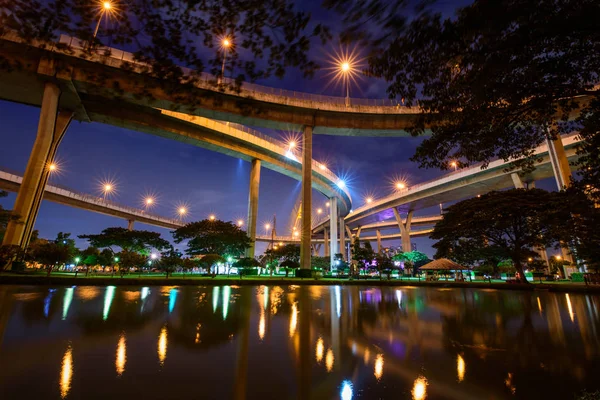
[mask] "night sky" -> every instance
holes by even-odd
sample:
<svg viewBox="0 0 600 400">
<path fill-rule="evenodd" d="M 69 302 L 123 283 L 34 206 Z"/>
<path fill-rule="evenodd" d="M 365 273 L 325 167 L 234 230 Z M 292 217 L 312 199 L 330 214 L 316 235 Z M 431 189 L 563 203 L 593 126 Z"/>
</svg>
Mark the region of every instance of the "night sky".
<svg viewBox="0 0 600 400">
<path fill-rule="evenodd" d="M 190 206 L 187 221 L 205 219 L 213 212 L 220 220 L 246 219 L 250 163 L 204 149 L 154 136 L 102 124 L 72 122 L 60 146 L 57 157 L 60 173 L 52 176 L 50 182 L 82 192 L 100 195 L 100 180 L 114 179 L 117 192 L 111 199 L 121 204 L 143 208 L 143 196 L 151 193 L 157 197 L 157 204 L 151 211 L 162 216 L 175 217 L 177 205 L 182 202 Z M 362 205 L 367 193 L 379 198 L 392 192 L 390 180 L 398 176 L 405 177 L 409 185 L 425 181 L 443 174 L 436 170 L 422 170 L 409 160 L 421 138 L 364 138 L 314 135 L 313 159 L 326 162 L 332 171 L 347 178 L 355 208 Z M 39 108 L 0 101 L 0 167 L 23 174 L 35 138 L 39 114 Z M 109 226 L 126 226 L 128 221 L 43 201 L 35 227 L 43 238 L 54 238 L 58 232 L 70 232 L 74 238 L 79 234 L 96 233 Z M 264 223 L 276 214 L 278 235 L 289 235 L 290 215 L 300 192 L 299 182 L 262 167 L 257 233 L 264 233 Z M 317 94 L 343 96 L 343 87 L 331 84 L 330 72 L 322 69 L 311 79 L 304 79 L 295 71 L 290 71 L 283 80 L 273 78 L 260 84 Z M 385 82 L 363 77 L 351 90 L 351 97 L 386 98 Z M 340 50 L 333 42 L 324 48 L 314 48 L 311 53 L 315 59 L 326 67 L 331 50 Z M 336 17 L 320 9 L 316 0 L 310 7 L 316 21 L 331 21 Z M 427 238 L 414 238 L 417 248 L 432 257 L 431 241 Z M 146 229 L 161 232 L 165 238 L 171 239 L 169 230 L 136 223 L 136 229 Z M 326 197 L 313 191 L 313 208 L 324 207 Z M 439 2 L 440 10 L 448 14 L 458 2 Z M 291 133 L 254 128 L 272 136 L 284 138 Z M 16 195 L 11 194 L 0 202 L 4 208 L 12 208 Z M 439 212 L 438 208 L 420 211 L 415 215 L 431 215 Z M 88 245 L 84 240 L 76 239 L 77 245 L 83 248 Z M 383 245 L 400 246 L 399 239 Z M 551 182 L 543 182 L 542 188 L 552 189 Z M 264 245 L 258 244 L 257 251 L 264 251 Z"/>
</svg>

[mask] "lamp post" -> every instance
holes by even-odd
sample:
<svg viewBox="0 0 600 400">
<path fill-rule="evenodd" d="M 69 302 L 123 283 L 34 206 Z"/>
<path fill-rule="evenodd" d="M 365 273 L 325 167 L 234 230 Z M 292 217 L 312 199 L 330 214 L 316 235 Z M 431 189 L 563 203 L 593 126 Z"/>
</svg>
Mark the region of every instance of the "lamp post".
<svg viewBox="0 0 600 400">
<path fill-rule="evenodd" d="M 102 18 L 104 17 L 104 15 L 111 11 L 112 7 L 112 3 L 109 1 L 105 1 L 101 3 L 100 15 L 94 32 L 93 39 L 95 39 L 96 38 Z"/>
<path fill-rule="evenodd" d="M 114 186 L 110 183 L 105 183 L 102 188 L 104 201 L 105 200 L 106 200 L 107 195 L 109 195 L 114 190 Z"/>
<path fill-rule="evenodd" d="M 345 82 L 346 89 L 346 93 L 345 104 L 347 107 L 350 106 L 349 87 L 350 76 L 349 75 L 351 72 L 351 66 L 349 62 L 345 61 L 340 64 L 340 69 L 343 75 L 343 78 Z"/>
<path fill-rule="evenodd" d="M 225 65 L 226 61 L 227 53 L 232 44 L 230 39 L 226 37 L 222 40 L 221 44 L 223 51 L 223 59 L 222 64 L 221 75 L 219 78 L 219 82 L 217 83 L 221 84 L 223 80 L 225 71 Z"/>
</svg>

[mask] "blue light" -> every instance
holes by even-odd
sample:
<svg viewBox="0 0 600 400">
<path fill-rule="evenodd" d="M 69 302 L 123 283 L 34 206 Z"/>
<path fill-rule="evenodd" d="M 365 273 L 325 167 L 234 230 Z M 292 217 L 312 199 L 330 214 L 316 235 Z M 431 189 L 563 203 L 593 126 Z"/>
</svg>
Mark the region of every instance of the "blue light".
<svg viewBox="0 0 600 400">
<path fill-rule="evenodd" d="M 103 320 L 107 320 L 109 314 L 115 291 L 115 286 L 109 286 L 106 288 L 104 301 L 103 316 Z"/>
<path fill-rule="evenodd" d="M 65 293 L 63 301 L 63 309 L 62 320 L 65 320 L 67 315 L 73 298 L 73 294 L 74 290 L 72 286 L 71 288 L 67 288 L 65 289 Z"/>
<path fill-rule="evenodd" d="M 174 309 L 176 302 L 178 292 L 177 289 L 171 289 L 169 295 L 169 313 L 173 313 L 172 312 Z"/>
<path fill-rule="evenodd" d="M 340 396 L 342 400 L 351 400 L 353 396 L 353 389 L 352 384 L 350 381 L 346 380 L 344 381 L 343 381 L 340 393 Z"/>
<path fill-rule="evenodd" d="M 342 189 L 346 187 L 346 185 L 345 181 L 341 180 L 340 180 L 336 183 L 338 187 Z"/>
<path fill-rule="evenodd" d="M 48 294 L 44 300 L 44 314 L 46 318 L 47 316 L 48 318 L 49 314 L 50 303 L 53 295 L 56 290 L 57 289 L 49 289 L 49 293 Z"/>
</svg>

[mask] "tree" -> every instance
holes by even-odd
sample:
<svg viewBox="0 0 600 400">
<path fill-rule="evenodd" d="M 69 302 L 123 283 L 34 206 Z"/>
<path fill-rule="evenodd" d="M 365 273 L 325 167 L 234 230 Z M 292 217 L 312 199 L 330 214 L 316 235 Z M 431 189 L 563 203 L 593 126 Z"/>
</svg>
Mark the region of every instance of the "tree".
<svg viewBox="0 0 600 400">
<path fill-rule="evenodd" d="M 380 280 L 385 272 L 388 276 L 388 280 L 390 278 L 392 269 L 393 269 L 394 265 L 392 258 L 385 254 L 378 254 L 375 259 L 376 261 L 377 268 L 379 272 L 380 276 Z"/>
<path fill-rule="evenodd" d="M 388 80 L 388 93 L 390 97 L 404 100 L 407 105 L 418 104 L 423 113 L 415 118 L 409 130 L 413 136 L 431 132 L 431 137 L 423 141 L 413 158 L 422 166 L 449 169 L 451 159 L 462 165 L 489 161 L 494 158 L 522 160 L 519 164 L 531 166 L 535 160 L 532 150 L 546 139 L 572 130 L 573 125 L 568 123 L 571 111 L 585 107 L 590 99 L 598 101 L 597 72 L 600 68 L 597 22 L 600 17 L 600 3 L 595 0 L 497 0 L 476 0 L 447 18 L 425 6 L 416 10 L 416 14 L 409 22 L 403 8 L 409 2 L 372 0 L 360 1 L 327 0 L 327 4 L 341 12 L 347 24 L 346 39 L 360 39 L 370 51 L 368 74 Z M 586 113 L 582 112 L 583 122 L 597 115 L 598 103 Z M 369 29 L 377 23 L 378 30 Z"/>
<path fill-rule="evenodd" d="M 441 220 L 435 226 L 430 238 L 437 240 L 456 241 L 461 240 L 467 245 L 479 246 L 482 242 L 482 238 L 491 245 L 496 246 L 504 257 L 511 260 L 519 275 L 521 282 L 526 283 L 524 272 L 524 266 L 527 259 L 537 255 L 531 248 L 546 247 L 556 243 L 556 237 L 549 220 L 549 207 L 552 194 L 540 189 L 514 189 L 500 192 L 492 192 L 457 203 L 449 207 Z"/>
<path fill-rule="evenodd" d="M 211 268 L 215 265 L 221 263 L 225 263 L 226 261 L 224 258 L 217 254 L 205 254 L 198 262 L 199 266 L 203 268 L 208 272 L 206 273 L 210 273 Z"/>
<path fill-rule="evenodd" d="M 312 268 L 327 270 L 330 268 L 330 257 L 326 257 L 315 256 L 311 257 L 311 264 Z"/>
<path fill-rule="evenodd" d="M 182 264 L 181 253 L 171 247 L 170 249 L 166 251 L 161 253 L 161 257 L 158 263 L 158 266 L 161 271 L 165 272 L 167 280 L 169 278 L 169 274 L 175 272 Z"/>
<path fill-rule="evenodd" d="M 86 266 L 86 277 L 88 274 L 89 268 L 95 266 L 99 264 L 100 251 L 97 247 L 90 246 L 84 250 L 80 253 L 81 263 Z"/>
<path fill-rule="evenodd" d="M 13 214 L 11 210 L 5 210 L 0 204 L 0 243 L 2 243 L 4 236 L 5 232 L 9 222 L 14 221 L 19 221 L 19 216 L 14 214 Z M 8 192 L 4 191 L 0 191 L 0 198 L 8 196 Z"/>
<path fill-rule="evenodd" d="M 443 238 L 432 246 L 437 249 L 433 259 L 447 258 L 464 266 L 477 267 L 478 271 L 483 269 L 479 267 L 490 267 L 485 270 L 489 270 L 491 274 L 496 275 L 498 272 L 497 264 L 505 258 L 501 249 L 496 246 L 489 244 L 484 237 L 478 239 L 468 240 L 461 238 L 452 238 Z"/>
<path fill-rule="evenodd" d="M 284 268 L 286 272 L 286 278 L 287 276 L 288 278 L 290 269 L 298 269 L 300 266 L 299 262 L 292 259 L 284 259 L 279 265 L 280 268 Z"/>
<path fill-rule="evenodd" d="M 115 256 L 118 257 L 119 270 L 122 276 L 125 274 L 129 273 L 132 268 L 136 268 L 141 269 L 146 265 L 148 261 L 147 257 L 137 252 L 129 250 L 122 250 L 121 252 L 116 254 Z"/>
<path fill-rule="evenodd" d="M 300 246 L 295 244 L 286 244 L 275 248 L 266 250 L 265 253 L 269 255 L 273 260 L 284 261 L 289 261 L 300 262 Z"/>
<path fill-rule="evenodd" d="M 181 268 L 182 268 L 184 272 L 189 272 L 196 268 L 198 264 L 197 263 L 196 261 L 190 258 L 182 258 L 181 261 Z"/>
<path fill-rule="evenodd" d="M 251 241 L 246 232 L 242 230 L 234 223 L 217 220 L 213 220 L 205 219 L 205 220 L 189 223 L 182 227 L 172 232 L 176 243 L 180 243 L 185 240 L 188 240 L 186 253 L 190 255 L 198 255 L 217 254 L 222 256 L 229 255 L 227 256 L 237 257 L 243 254 L 248 247 L 250 247 Z"/>
<path fill-rule="evenodd" d="M 98 264 L 102 266 L 103 266 L 103 271 L 105 267 L 110 265 L 114 265 L 115 261 L 115 255 L 111 249 L 110 248 L 106 248 L 102 250 L 101 250 L 99 255 L 98 258 Z"/>
<path fill-rule="evenodd" d="M 0 245 L 0 271 L 8 266 L 10 262 L 23 256 L 23 252 L 20 246 L 16 245 Z"/>
<path fill-rule="evenodd" d="M 117 227 L 105 228 L 100 234 L 78 235 L 79 238 L 88 240 L 92 246 L 100 248 L 109 248 L 114 251 L 113 246 L 119 247 L 126 251 L 141 253 L 148 256 L 152 248 L 160 251 L 169 247 L 169 242 L 161 238 L 160 233 L 140 230 L 129 230 L 125 228 Z"/>
<path fill-rule="evenodd" d="M 404 263 L 404 267 L 410 269 L 413 276 L 420 267 L 431 261 L 424 253 L 417 251 L 410 251 L 412 252 L 399 253 L 392 257 L 392 261 L 399 261 Z"/>
<path fill-rule="evenodd" d="M 236 261 L 232 266 L 233 267 L 237 268 L 240 276 L 240 279 L 244 274 L 246 269 L 255 268 L 261 268 L 261 265 L 259 261 L 254 258 L 248 257 L 243 257 Z"/>
<path fill-rule="evenodd" d="M 365 242 L 362 247 L 359 238 L 356 238 L 352 246 L 352 259 L 356 261 L 360 269 L 364 269 L 366 266 L 371 264 L 374 259 L 375 259 L 376 255 L 371 246 L 370 242 Z"/>
<path fill-rule="evenodd" d="M 73 254 L 68 245 L 59 244 L 54 241 L 43 241 L 33 249 L 31 256 L 34 260 L 38 262 L 47 268 L 48 277 L 55 266 L 65 264 L 73 259 Z"/>
</svg>

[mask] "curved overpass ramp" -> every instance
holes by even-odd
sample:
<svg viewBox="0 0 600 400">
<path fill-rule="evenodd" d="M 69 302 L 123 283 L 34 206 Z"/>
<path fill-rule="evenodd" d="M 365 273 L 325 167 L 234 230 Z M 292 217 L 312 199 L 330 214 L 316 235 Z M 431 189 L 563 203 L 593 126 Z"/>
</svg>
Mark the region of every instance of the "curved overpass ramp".
<svg viewBox="0 0 600 400">
<path fill-rule="evenodd" d="M 277 129 L 290 129 L 301 130 L 303 126 L 313 126 L 315 134 L 382 136 L 408 135 L 405 130 L 420 112 L 416 107 L 405 107 L 390 99 L 351 99 L 347 105 L 344 97 L 325 96 L 289 91 L 251 84 L 243 84 L 239 92 L 216 84 L 216 78 L 210 74 L 199 73 L 183 68 L 186 77 L 193 77 L 195 83 L 174 89 L 172 84 L 150 74 L 148 65 L 135 61 L 133 54 L 112 48 L 99 48 L 92 54 L 84 50 L 87 44 L 75 38 L 61 36 L 59 46 L 55 43 L 26 43 L 14 33 L 8 32 L 0 38 L 0 56 L 12 64 L 21 66 L 9 73 L 3 70 L 0 74 L 0 91 L 2 98 L 38 106 L 41 98 L 43 80 L 51 76 L 61 81 L 71 93 L 62 100 L 61 106 L 78 112 L 77 119 L 86 120 L 86 111 L 77 100 L 87 95 L 93 95 L 109 101 L 117 99 L 140 106 L 166 109 L 208 118 Z"/>
<path fill-rule="evenodd" d="M 499 160 L 492 161 L 487 168 L 482 169 L 481 164 L 459 170 L 427 182 L 414 185 L 404 190 L 374 201 L 370 204 L 357 208 L 345 218 L 345 223 L 353 228 L 367 226 L 373 229 L 388 227 L 398 223 L 386 221 L 394 218 L 393 208 L 400 209 L 407 212 L 420 210 L 441 204 L 460 200 L 495 190 L 500 190 L 515 186 L 511 174 L 518 173 L 520 178 L 523 182 L 533 182 L 554 176 L 546 145 L 541 145 L 534 151 L 539 160 L 534 171 L 528 172 L 523 172 L 519 170 L 507 170 L 509 163 Z M 568 160 L 573 161 L 577 159 L 576 148 L 578 142 L 577 133 L 564 136 L 562 140 Z M 329 219 L 325 219 L 313 227 L 313 233 L 320 232 L 329 225 Z M 415 216 L 414 220 L 420 218 Z"/>
</svg>

